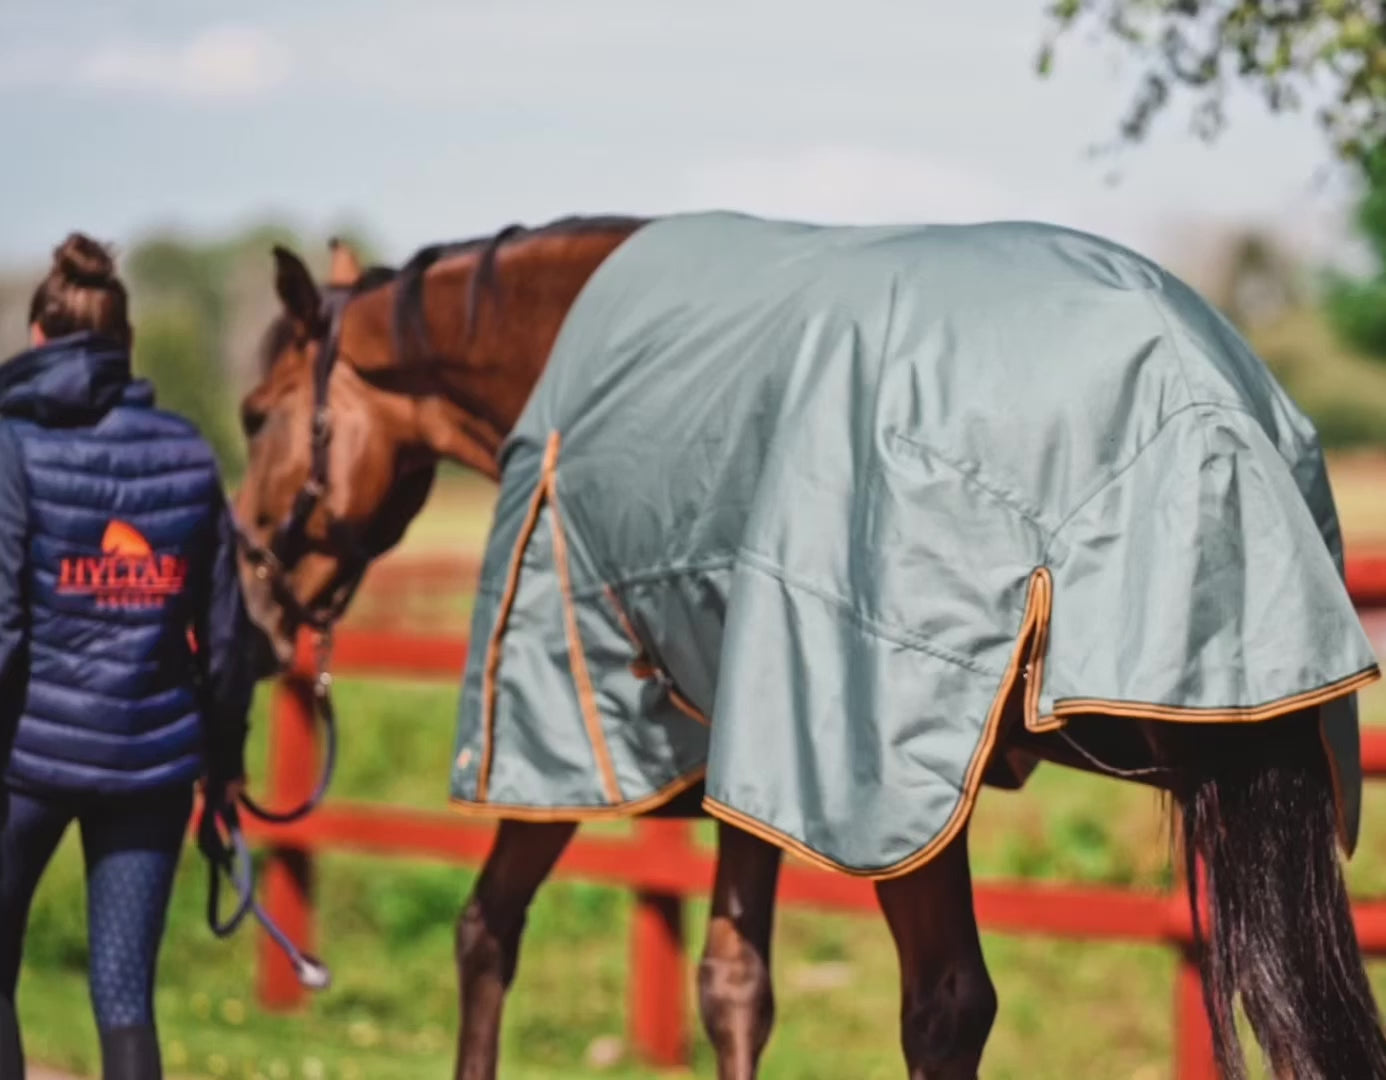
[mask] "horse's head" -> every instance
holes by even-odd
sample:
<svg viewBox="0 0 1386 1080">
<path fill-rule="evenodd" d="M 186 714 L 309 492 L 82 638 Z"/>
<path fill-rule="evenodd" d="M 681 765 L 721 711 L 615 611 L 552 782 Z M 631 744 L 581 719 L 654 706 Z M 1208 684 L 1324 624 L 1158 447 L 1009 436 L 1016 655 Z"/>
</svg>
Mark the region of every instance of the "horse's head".
<svg viewBox="0 0 1386 1080">
<path fill-rule="evenodd" d="M 508 229 L 490 238 L 423 248 L 399 271 L 362 270 L 348 247 L 334 244 L 332 271 L 323 290 L 293 253 L 276 248 L 276 287 L 283 309 L 264 337 L 264 378 L 243 402 L 242 421 L 249 444 L 249 467 L 236 504 L 243 535 L 241 568 L 251 617 L 269 634 L 281 662 L 288 659 L 299 626 L 325 627 L 342 613 L 370 560 L 394 545 L 426 499 L 439 458 L 449 458 L 496 478 L 500 447 L 531 393 L 570 305 L 597 266 L 640 224 L 635 219 L 574 219 L 536 230 Z"/>
<path fill-rule="evenodd" d="M 235 504 L 242 535 L 241 574 L 251 618 L 269 635 L 281 664 L 290 658 L 296 630 L 303 625 L 326 627 L 342 613 L 371 560 L 396 544 L 425 501 L 433 479 L 437 456 L 419 435 L 417 398 L 381 383 L 392 366 L 390 270 L 362 271 L 350 248 L 334 243 L 332 273 L 321 290 L 299 258 L 284 248 L 275 248 L 276 289 L 283 308 L 265 334 L 262 347 L 263 379 L 244 399 L 240 416 L 248 443 L 248 467 Z"/>
</svg>

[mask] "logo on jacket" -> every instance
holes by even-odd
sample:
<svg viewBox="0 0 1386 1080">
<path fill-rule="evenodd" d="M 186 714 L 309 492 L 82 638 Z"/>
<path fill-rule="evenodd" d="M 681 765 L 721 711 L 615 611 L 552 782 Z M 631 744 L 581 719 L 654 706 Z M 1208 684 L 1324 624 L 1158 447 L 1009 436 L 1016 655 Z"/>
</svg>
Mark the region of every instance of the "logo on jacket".
<svg viewBox="0 0 1386 1080">
<path fill-rule="evenodd" d="M 163 607 L 168 597 L 182 593 L 187 575 L 187 561 L 180 556 L 156 553 L 140 531 L 125 522 L 112 519 L 103 536 L 100 556 L 71 556 L 62 558 L 57 590 L 60 595 L 91 596 L 99 609 L 155 609 Z"/>
</svg>

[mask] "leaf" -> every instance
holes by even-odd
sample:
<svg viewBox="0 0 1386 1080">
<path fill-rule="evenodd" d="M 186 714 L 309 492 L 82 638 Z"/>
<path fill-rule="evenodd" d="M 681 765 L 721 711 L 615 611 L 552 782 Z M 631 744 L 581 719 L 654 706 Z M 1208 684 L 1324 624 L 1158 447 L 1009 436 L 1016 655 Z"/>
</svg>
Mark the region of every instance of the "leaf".
<svg viewBox="0 0 1386 1080">
<path fill-rule="evenodd" d="M 1061 23 L 1069 23 L 1076 19 L 1081 13 L 1083 6 L 1082 0 L 1056 0 L 1050 7 L 1050 14 L 1053 18 Z"/>
<path fill-rule="evenodd" d="M 1386 138 L 1386 4 L 1381 0 L 1136 0 L 1054 0 L 1046 6 L 1051 19 L 1051 38 L 1044 43 L 1035 63 L 1040 77 L 1052 73 L 1056 37 L 1089 23 L 1104 37 L 1121 43 L 1140 65 L 1140 78 L 1119 128 L 1125 142 L 1142 141 L 1158 114 L 1168 107 L 1176 90 L 1189 91 L 1192 127 L 1204 138 L 1217 138 L 1226 126 L 1221 104 L 1233 84 L 1239 81 L 1257 89 L 1272 112 L 1294 110 L 1304 98 L 1336 102 L 1324 124 L 1326 144 L 1331 154 L 1360 165 L 1366 148 Z"/>
</svg>

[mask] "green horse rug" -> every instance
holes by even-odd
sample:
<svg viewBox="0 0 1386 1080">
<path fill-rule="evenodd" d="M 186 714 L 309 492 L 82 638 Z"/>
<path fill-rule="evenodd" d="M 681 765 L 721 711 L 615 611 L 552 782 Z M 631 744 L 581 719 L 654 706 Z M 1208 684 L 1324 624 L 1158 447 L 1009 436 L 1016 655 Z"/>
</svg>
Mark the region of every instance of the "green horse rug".
<svg viewBox="0 0 1386 1080">
<path fill-rule="evenodd" d="M 1231 325 L 1181 282 L 1130 251 L 1076 231 L 1028 223 L 892 228 L 820 228 L 711 213 L 658 220 L 635 233 L 597 270 L 569 314 L 541 380 L 503 451 L 501 488 L 476 602 L 452 777 L 453 800 L 463 809 L 524 820 L 571 820 L 646 813 L 704 779 L 706 811 L 816 862 L 876 878 L 907 872 L 937 852 L 967 820 L 1013 690 L 1030 731 L 1055 731 L 1076 715 L 1250 723 L 1317 704 L 1337 782 L 1344 844 L 1356 838 L 1360 785 L 1355 691 L 1379 673 L 1343 584 L 1340 531 L 1315 432 Z"/>
</svg>

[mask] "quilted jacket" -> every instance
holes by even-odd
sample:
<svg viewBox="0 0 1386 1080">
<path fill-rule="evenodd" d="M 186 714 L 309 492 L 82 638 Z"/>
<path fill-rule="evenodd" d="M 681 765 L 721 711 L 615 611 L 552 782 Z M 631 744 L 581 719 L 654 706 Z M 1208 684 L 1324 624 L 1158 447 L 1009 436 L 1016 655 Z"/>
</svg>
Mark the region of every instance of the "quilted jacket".
<svg viewBox="0 0 1386 1080">
<path fill-rule="evenodd" d="M 245 660 L 248 625 L 236 573 L 234 534 L 212 451 L 191 423 L 156 407 L 150 384 L 132 378 L 128 350 L 91 334 L 76 334 L 23 353 L 0 366 L 0 759 L 11 741 L 6 784 L 30 790 L 119 795 L 190 783 L 203 773 L 239 776 L 253 681 Z"/>
</svg>

